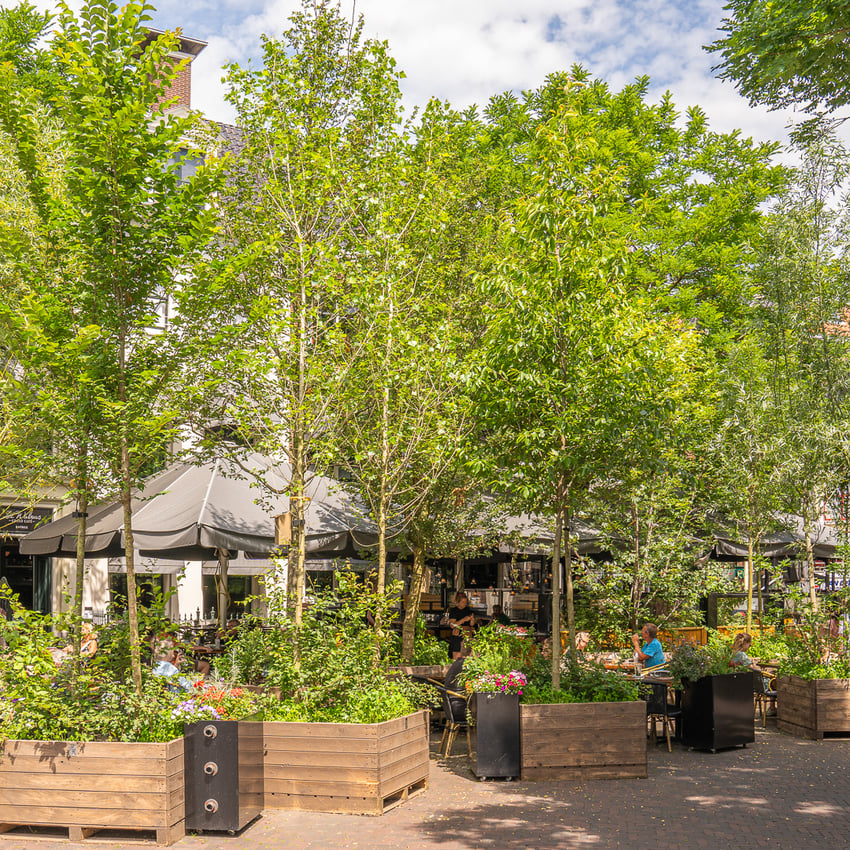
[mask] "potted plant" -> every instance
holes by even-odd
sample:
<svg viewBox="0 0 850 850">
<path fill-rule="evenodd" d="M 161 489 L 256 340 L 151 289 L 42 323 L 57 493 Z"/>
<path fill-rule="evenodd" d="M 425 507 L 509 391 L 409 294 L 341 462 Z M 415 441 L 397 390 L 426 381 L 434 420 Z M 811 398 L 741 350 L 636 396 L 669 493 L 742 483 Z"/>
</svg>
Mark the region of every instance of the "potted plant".
<svg viewBox="0 0 850 850">
<path fill-rule="evenodd" d="M 10 623 L 0 618 L 0 634 L 9 648 L 0 657 L 0 782 L 4 790 L 0 804 L 0 824 L 45 825 L 67 827 L 71 839 L 80 840 L 100 828 L 155 830 L 158 843 L 170 843 L 185 834 L 183 722 L 241 717 L 257 710 L 255 698 L 239 690 L 190 681 L 181 684 L 146 673 L 140 693 L 125 675 L 121 660 L 111 653 L 123 641 L 104 641 L 94 656 L 81 663 L 56 646 L 61 621 L 25 610 L 13 603 L 15 617 Z"/>
<path fill-rule="evenodd" d="M 753 673 L 732 665 L 732 651 L 727 643 L 716 641 L 704 647 L 686 643 L 676 647 L 668 661 L 668 668 L 677 687 L 681 688 L 682 725 L 681 740 L 686 746 L 710 751 L 737 746 L 745 746 L 755 740 L 753 701 Z"/>
<path fill-rule="evenodd" d="M 530 683 L 524 690 L 520 704 L 521 728 L 522 776 L 526 779 L 564 779 L 573 780 L 642 777 L 647 775 L 646 728 L 646 706 L 639 696 L 637 683 L 594 662 L 564 663 L 560 689 L 552 690 L 551 667 L 547 659 L 541 658 L 531 665 L 529 672 Z"/>
<path fill-rule="evenodd" d="M 265 634 L 266 658 L 262 677 L 267 687 L 280 688 L 280 699 L 267 707 L 263 725 L 264 751 L 264 807 L 380 815 L 427 787 L 429 772 L 429 712 L 422 708 L 435 699 L 434 689 L 391 673 L 390 666 L 398 660 L 391 626 L 402 584 L 391 584 L 383 596 L 363 587 L 352 572 L 342 571 L 335 575 L 336 590 L 316 591 L 299 628 L 287 614 L 284 602 L 270 593 L 271 616 Z M 367 613 L 383 625 L 380 630 L 367 626 Z M 241 637 L 237 637 L 233 655 L 239 657 Z"/>
<path fill-rule="evenodd" d="M 828 735 L 847 735 L 850 731 L 850 650 L 846 636 L 841 634 L 837 626 L 838 620 L 829 609 L 816 611 L 803 606 L 803 619 L 794 637 L 788 642 L 788 656 L 780 662 L 776 683 L 777 699 L 777 726 L 782 731 L 819 741 Z"/>
<path fill-rule="evenodd" d="M 479 630 L 470 641 L 471 655 L 465 661 L 459 680 L 465 687 L 470 696 L 470 736 L 473 758 L 473 772 L 480 778 L 504 778 L 521 776 L 519 699 L 528 680 L 522 669 L 533 657 L 535 649 L 528 633 L 524 630 L 493 623 Z"/>
</svg>

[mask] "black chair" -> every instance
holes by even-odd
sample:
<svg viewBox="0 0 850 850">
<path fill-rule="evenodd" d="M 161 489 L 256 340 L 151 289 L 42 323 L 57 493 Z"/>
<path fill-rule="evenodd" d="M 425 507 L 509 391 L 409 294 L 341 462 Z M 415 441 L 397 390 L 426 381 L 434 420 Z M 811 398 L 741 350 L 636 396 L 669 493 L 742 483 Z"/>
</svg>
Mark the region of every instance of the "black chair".
<svg viewBox="0 0 850 850">
<path fill-rule="evenodd" d="M 467 720 L 467 701 L 465 695 L 442 686 L 434 685 L 441 694 L 443 711 L 445 715 L 445 725 L 440 744 L 440 753 L 446 757 L 450 757 L 453 745 L 458 731 L 466 730 L 468 756 L 472 756 L 469 726 Z"/>
<path fill-rule="evenodd" d="M 653 742 L 657 740 L 656 723 L 659 719 L 662 724 L 662 734 L 666 737 L 668 752 L 672 752 L 670 729 L 681 717 L 681 709 L 669 702 L 669 691 L 667 683 L 646 680 L 640 683 L 641 696 L 646 702 L 647 719 L 651 722 L 651 734 Z"/>
<path fill-rule="evenodd" d="M 769 682 L 762 671 L 758 670 L 753 670 L 753 679 L 755 710 L 760 711 L 763 727 L 766 727 L 766 713 L 765 706 L 776 705 L 777 691 L 772 689 Z"/>
</svg>

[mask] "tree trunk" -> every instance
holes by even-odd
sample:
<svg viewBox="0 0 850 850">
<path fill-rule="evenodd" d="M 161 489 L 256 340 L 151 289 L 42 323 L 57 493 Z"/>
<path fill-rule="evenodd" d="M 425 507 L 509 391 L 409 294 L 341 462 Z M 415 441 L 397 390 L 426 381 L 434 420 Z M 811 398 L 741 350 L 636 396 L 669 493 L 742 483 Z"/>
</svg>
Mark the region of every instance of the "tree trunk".
<svg viewBox="0 0 850 850">
<path fill-rule="evenodd" d="M 137 695 L 141 695 L 142 682 L 141 671 L 141 659 L 136 580 L 134 557 L 134 537 L 132 527 L 132 509 L 131 500 L 132 482 L 129 457 L 129 448 L 124 440 L 121 450 L 122 481 L 121 486 L 121 500 L 123 508 L 123 515 L 125 542 L 125 556 L 127 580 L 127 598 L 131 673 Z"/>
<path fill-rule="evenodd" d="M 631 607 L 629 628 L 631 633 L 638 632 L 638 624 L 640 617 L 640 602 L 642 594 L 640 575 L 640 532 L 639 517 L 636 506 L 632 505 L 634 533 L 634 554 L 635 558 L 631 594 Z"/>
<path fill-rule="evenodd" d="M 81 665 L 80 653 L 82 641 L 83 598 L 85 574 L 85 540 L 87 525 L 88 492 L 86 463 L 82 461 L 79 471 L 84 477 L 80 478 L 78 483 L 77 512 L 76 572 L 75 577 L 73 640 L 73 675 L 72 690 L 77 691 L 77 679 L 80 673 Z"/>
<path fill-rule="evenodd" d="M 142 681 L 140 641 L 137 602 L 137 591 L 134 556 L 134 539 L 132 523 L 132 491 L 133 479 L 130 452 L 130 440 L 128 434 L 128 426 L 125 419 L 120 436 L 120 498 L 122 505 L 125 542 L 125 551 L 130 659 L 132 677 L 137 695 L 141 696 Z M 126 416 L 127 394 L 126 371 L 126 361 L 127 343 L 125 330 L 122 326 L 119 343 L 119 365 L 118 398 L 122 408 L 122 416 Z"/>
<path fill-rule="evenodd" d="M 411 662 L 413 658 L 416 625 L 420 611 L 422 590 L 425 571 L 425 550 L 421 542 L 417 541 L 413 548 L 413 560 L 407 604 L 403 626 L 402 639 L 402 660 L 407 663 Z"/>
<path fill-rule="evenodd" d="M 815 568 L 812 535 L 808 515 L 804 512 L 805 534 L 806 556 L 809 586 L 809 594 L 813 612 L 818 612 L 818 602 L 815 575 Z"/>
<path fill-rule="evenodd" d="M 748 574 L 747 579 L 747 607 L 746 624 L 747 632 L 750 632 L 752 625 L 753 591 L 753 570 L 754 566 L 753 549 L 753 543 L 751 535 L 748 534 L 748 544 L 747 567 Z"/>
<path fill-rule="evenodd" d="M 568 500 L 563 508 L 564 518 L 565 546 L 565 599 L 567 619 L 567 628 L 569 636 L 569 649 L 571 658 L 574 663 L 577 659 L 577 653 L 575 627 L 575 615 L 571 539 L 570 535 L 571 521 L 571 508 Z"/>
<path fill-rule="evenodd" d="M 563 529 L 563 512 L 560 503 L 556 509 L 556 526 L 551 568 L 552 572 L 551 642 L 551 668 L 552 688 L 557 691 L 560 687 L 560 671 L 561 652 L 560 629 L 560 570 L 561 548 Z"/>
</svg>

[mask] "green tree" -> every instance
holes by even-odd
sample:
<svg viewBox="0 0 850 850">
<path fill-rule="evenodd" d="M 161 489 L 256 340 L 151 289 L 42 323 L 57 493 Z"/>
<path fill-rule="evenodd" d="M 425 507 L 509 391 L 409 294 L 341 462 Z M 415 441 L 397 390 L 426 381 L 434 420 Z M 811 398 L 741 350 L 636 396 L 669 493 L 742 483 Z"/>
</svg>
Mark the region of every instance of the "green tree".
<svg viewBox="0 0 850 850">
<path fill-rule="evenodd" d="M 771 391 L 790 449 L 787 464 L 786 509 L 802 518 L 812 606 L 817 609 L 814 575 L 813 533 L 826 501 L 831 499 L 846 479 L 848 399 L 847 306 L 850 302 L 850 278 L 848 274 L 848 218 L 844 193 L 850 167 L 847 151 L 834 135 L 832 122 L 814 122 L 794 134 L 801 160 L 786 190 L 775 203 L 766 222 L 764 243 L 755 272 L 760 294 L 757 319 L 765 340 L 765 355 L 769 366 Z"/>
<path fill-rule="evenodd" d="M 724 8 L 730 13 L 720 29 L 728 34 L 711 44 L 708 49 L 721 55 L 722 61 L 717 67 L 721 78 L 732 80 L 751 104 L 762 103 L 774 109 L 803 103 L 810 112 L 822 106 L 831 111 L 845 105 L 850 95 L 850 64 L 847 57 L 846 44 L 850 26 L 850 4 L 843 0 L 729 0 Z"/>
<path fill-rule="evenodd" d="M 418 532 L 408 536 L 413 552 L 413 573 L 405 620 L 404 652 L 411 652 L 428 540 L 425 519 L 441 500 L 434 493 L 458 487 L 458 457 L 462 442 L 472 426 L 468 398 L 463 384 L 464 364 L 475 344 L 476 312 L 470 282 L 483 215 L 470 208 L 469 196 L 479 187 L 473 159 L 475 122 L 432 101 L 417 126 L 390 139 L 383 158 L 375 158 L 370 205 L 361 218 L 362 227 L 351 250 L 363 258 L 350 316 L 345 324 L 347 344 L 339 370 L 347 376 L 337 451 L 352 471 L 378 525 L 378 591 L 383 592 L 388 528 L 407 526 L 413 517 L 419 517 Z"/>
<path fill-rule="evenodd" d="M 55 402 L 56 426 L 63 422 L 78 451 L 77 487 L 87 493 L 92 468 L 106 468 L 124 505 L 125 552 L 129 587 L 136 587 L 130 496 L 133 487 L 176 430 L 175 412 L 163 404 L 165 388 L 180 376 L 180 365 L 166 345 L 159 313 L 175 286 L 175 280 L 209 235 L 208 198 L 217 185 L 216 169 L 208 169 L 189 184 L 181 183 L 174 154 L 192 147 L 191 135 L 198 118 L 178 118 L 163 95 L 179 70 L 168 57 L 178 43 L 173 33 L 151 37 L 146 25 L 151 6 L 131 3 L 119 11 L 105 0 L 86 1 L 79 18 L 63 3 L 49 47 L 54 86 L 44 85 L 24 100 L 10 86 L 15 72 L 5 65 L 4 109 L 16 151 L 26 191 L 38 216 L 41 241 L 52 253 L 35 274 L 15 281 L 32 298 L 21 302 L 34 325 L 28 337 L 26 321 L 18 321 L 19 349 L 40 349 L 27 365 L 41 363 L 53 379 L 38 404 Z M 133 678 L 137 689 L 142 686 L 136 593 L 128 594 Z M 44 113 L 58 135 L 60 156 L 40 160 L 39 117 Z M 78 394 L 61 393 L 60 385 L 74 365 L 80 367 Z M 52 185 L 59 175 L 61 193 Z"/>
<path fill-rule="evenodd" d="M 302 617 L 306 555 L 304 530 L 305 488 L 337 430 L 340 397 L 349 377 L 343 367 L 348 309 L 360 258 L 356 252 L 364 221 L 369 219 L 370 190 L 374 184 L 374 158 L 381 160 L 397 129 L 399 95 L 398 74 L 384 44 L 361 39 L 362 23 L 345 22 L 335 4 L 305 0 L 282 38 L 264 38 L 262 69 L 228 69 L 229 99 L 236 109 L 242 136 L 241 154 L 233 161 L 232 178 L 219 206 L 222 236 L 210 266 L 211 282 L 184 286 L 179 309 L 185 320 L 207 330 L 207 349 L 197 352 L 197 383 L 200 393 L 192 402 L 205 420 L 224 423 L 230 436 L 272 457 L 286 458 L 293 470 L 288 486 L 291 526 L 288 578 L 290 608 L 298 626 Z"/>
</svg>

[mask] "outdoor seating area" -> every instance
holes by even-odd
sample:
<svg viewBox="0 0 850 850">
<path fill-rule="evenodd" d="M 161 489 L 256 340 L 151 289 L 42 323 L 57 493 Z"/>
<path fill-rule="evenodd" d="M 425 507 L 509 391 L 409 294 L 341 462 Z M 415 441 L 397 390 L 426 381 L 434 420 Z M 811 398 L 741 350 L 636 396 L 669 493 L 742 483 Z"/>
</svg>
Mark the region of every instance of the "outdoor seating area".
<svg viewBox="0 0 850 850">
<path fill-rule="evenodd" d="M 439 848 L 445 850 L 840 847 L 850 842 L 850 278 L 850 2 L 739 0 L 718 3 L 416 3 L 315 0 L 142 4 L 93 0 L 21 0 L 0 12 L 0 850 L 100 842 L 196 848 Z"/>
</svg>

